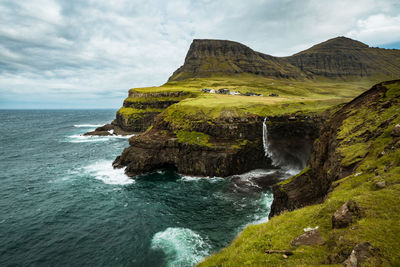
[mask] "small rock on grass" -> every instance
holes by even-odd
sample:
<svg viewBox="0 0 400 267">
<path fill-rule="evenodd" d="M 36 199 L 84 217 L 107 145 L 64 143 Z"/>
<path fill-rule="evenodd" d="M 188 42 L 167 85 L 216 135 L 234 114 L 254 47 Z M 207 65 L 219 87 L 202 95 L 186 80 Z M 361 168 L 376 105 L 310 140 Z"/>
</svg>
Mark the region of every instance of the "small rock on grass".
<svg viewBox="0 0 400 267">
<path fill-rule="evenodd" d="M 374 249 L 369 242 L 365 242 L 363 243 L 357 244 L 353 249 L 350 255 L 342 264 L 346 267 L 356 267 L 360 266 L 362 262 L 363 262 L 370 257 L 374 255 L 372 253 Z"/>
<path fill-rule="evenodd" d="M 342 228 L 346 227 L 351 223 L 357 218 L 360 216 L 360 210 L 356 202 L 352 200 L 348 200 L 333 214 L 332 219 L 332 228 Z"/>
<path fill-rule="evenodd" d="M 313 230 L 309 231 L 308 231 L 297 237 L 291 241 L 291 245 L 293 246 L 297 246 L 306 245 L 311 246 L 316 244 L 318 245 L 322 245 L 325 243 L 324 242 L 320 233 L 318 229 Z"/>
</svg>

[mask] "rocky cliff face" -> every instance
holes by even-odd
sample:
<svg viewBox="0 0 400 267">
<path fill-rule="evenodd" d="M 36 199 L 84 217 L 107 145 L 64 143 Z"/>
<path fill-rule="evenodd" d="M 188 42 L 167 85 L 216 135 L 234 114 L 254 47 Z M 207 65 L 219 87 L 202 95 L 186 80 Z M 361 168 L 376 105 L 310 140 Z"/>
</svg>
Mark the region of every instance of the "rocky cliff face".
<svg viewBox="0 0 400 267">
<path fill-rule="evenodd" d="M 118 110 L 116 114 L 116 119 L 111 123 L 99 128 L 92 132 L 87 133 L 84 135 L 110 135 L 114 134 L 127 135 L 134 133 L 146 131 L 153 123 L 155 117 L 168 107 L 184 99 L 195 96 L 194 94 L 189 92 L 183 91 L 153 92 L 149 92 L 143 93 L 135 91 L 135 89 L 131 89 L 128 96 L 123 103 L 123 107 Z M 109 131 L 113 130 L 113 132 Z"/>
<path fill-rule="evenodd" d="M 211 121 L 195 121 L 186 129 L 165 119 L 164 114 L 160 114 L 155 120 L 152 128 L 148 132 L 130 138 L 130 147 L 124 150 L 121 156 L 117 157 L 114 163 L 115 167 L 126 167 L 126 173 L 131 176 L 166 168 L 171 168 L 182 174 L 200 176 L 214 176 L 223 177 L 243 173 L 256 168 L 271 168 L 271 159 L 265 156 L 263 141 L 263 118 L 256 115 L 250 115 L 238 117 L 221 118 Z M 272 151 L 276 149 L 280 150 L 281 160 L 290 165 L 297 167 L 308 159 L 311 145 L 318 133 L 319 119 L 315 117 L 307 117 L 301 116 L 295 117 L 284 116 L 270 118 L 269 123 L 270 130 L 269 141 Z M 294 152 L 303 150 L 299 155 Z"/>
<path fill-rule="evenodd" d="M 303 172 L 286 182 L 273 186 L 274 200 L 271 208 L 270 217 L 277 215 L 286 210 L 294 210 L 312 204 L 322 202 L 331 188 L 333 182 L 349 175 L 355 170 L 368 154 L 368 150 L 359 147 L 348 150 L 347 146 L 357 142 L 371 142 L 382 134 L 385 129 L 390 126 L 390 122 L 398 116 L 396 114 L 380 124 L 375 132 L 371 132 L 367 129 L 372 122 L 376 124 L 377 120 L 373 117 L 369 120 L 367 115 L 373 114 L 381 110 L 383 111 L 398 103 L 398 98 L 392 98 L 387 101 L 380 101 L 383 97 L 390 86 L 400 84 L 400 81 L 395 81 L 378 84 L 349 103 L 332 115 L 322 128 L 319 137 L 314 144 L 313 153 L 308 166 Z M 360 131 L 359 141 L 355 138 L 343 140 L 342 134 L 344 121 L 361 108 L 370 109 L 364 118 L 366 121 L 361 121 L 354 130 L 355 132 Z M 349 160 L 343 160 L 343 155 L 338 151 L 344 151 L 351 153 Z"/>
<path fill-rule="evenodd" d="M 249 73 L 269 77 L 304 79 L 321 77 L 335 79 L 355 79 L 366 78 L 392 79 L 399 76 L 400 70 L 400 50 L 390 49 L 371 48 L 360 42 L 344 37 L 338 37 L 327 41 L 289 57 L 275 57 L 254 51 L 248 47 L 239 43 L 225 40 L 193 40 L 183 66 L 176 70 L 168 81 L 175 81 L 190 78 L 224 75 L 231 75 L 237 73 Z"/>
</svg>

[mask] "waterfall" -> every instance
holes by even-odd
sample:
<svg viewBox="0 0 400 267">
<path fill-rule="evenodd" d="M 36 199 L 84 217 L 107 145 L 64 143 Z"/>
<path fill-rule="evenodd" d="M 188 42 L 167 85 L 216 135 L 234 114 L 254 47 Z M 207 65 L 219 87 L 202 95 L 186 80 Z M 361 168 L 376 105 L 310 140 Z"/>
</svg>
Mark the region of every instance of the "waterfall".
<svg viewBox="0 0 400 267">
<path fill-rule="evenodd" d="M 265 153 L 265 157 L 266 156 L 272 159 L 272 153 L 269 148 L 268 133 L 267 124 L 266 126 L 266 121 L 267 117 L 266 116 L 263 122 L 263 145 Z M 275 166 L 274 162 L 273 165 Z"/>
<path fill-rule="evenodd" d="M 272 145 L 272 144 L 268 137 L 268 129 L 266 121 L 267 117 L 263 120 L 263 145 L 266 157 L 270 158 L 272 166 L 277 167 L 286 171 L 292 172 L 294 174 L 298 172 L 303 169 L 305 165 L 299 168 L 299 158 L 294 152 L 289 150 L 285 147 L 279 147 L 279 151 L 276 150 L 276 144 Z M 295 158 L 295 161 L 292 159 Z"/>
<path fill-rule="evenodd" d="M 281 160 L 273 151 L 270 147 L 270 143 L 268 139 L 268 130 L 266 122 L 267 117 L 266 116 L 263 122 L 263 145 L 265 153 L 265 156 L 271 159 L 272 163 L 271 161 L 272 166 L 277 167 L 283 167 L 281 163 L 282 163 Z"/>
</svg>

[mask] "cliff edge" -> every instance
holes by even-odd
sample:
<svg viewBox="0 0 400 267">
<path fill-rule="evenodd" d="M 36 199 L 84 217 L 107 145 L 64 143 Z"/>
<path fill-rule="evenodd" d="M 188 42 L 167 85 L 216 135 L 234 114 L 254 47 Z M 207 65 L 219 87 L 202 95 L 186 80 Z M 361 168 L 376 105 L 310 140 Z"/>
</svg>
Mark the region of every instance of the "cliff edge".
<svg viewBox="0 0 400 267">
<path fill-rule="evenodd" d="M 400 262 L 400 238 L 399 234 L 400 204 L 400 80 L 379 83 L 352 101 L 333 112 L 314 144 L 314 151 L 307 168 L 300 174 L 278 184 L 273 187 L 274 195 L 270 221 L 264 224 L 249 226 L 226 248 L 202 262 L 198 266 L 240 266 L 244 265 L 261 266 L 337 265 L 352 266 L 397 266 Z"/>
</svg>

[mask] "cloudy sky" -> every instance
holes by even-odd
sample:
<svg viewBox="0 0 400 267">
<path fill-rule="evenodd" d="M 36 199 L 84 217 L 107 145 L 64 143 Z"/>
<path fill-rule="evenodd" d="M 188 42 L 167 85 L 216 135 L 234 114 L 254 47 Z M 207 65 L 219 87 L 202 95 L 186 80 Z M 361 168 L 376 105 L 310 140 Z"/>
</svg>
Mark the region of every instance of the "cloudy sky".
<svg viewBox="0 0 400 267">
<path fill-rule="evenodd" d="M 319 42 L 338 36 L 345 36 L 359 40 L 369 45 L 387 48 L 400 48 L 400 0 L 245 0 L 147 0 L 143 1 L 129 0 L 81 0 L 0 0 L 0 108 L 118 108 L 127 94 L 128 88 L 159 85 L 163 84 L 175 69 L 181 65 L 193 38 L 224 39 L 238 41 L 258 51 L 276 56 L 287 56 L 307 48 Z"/>
</svg>

